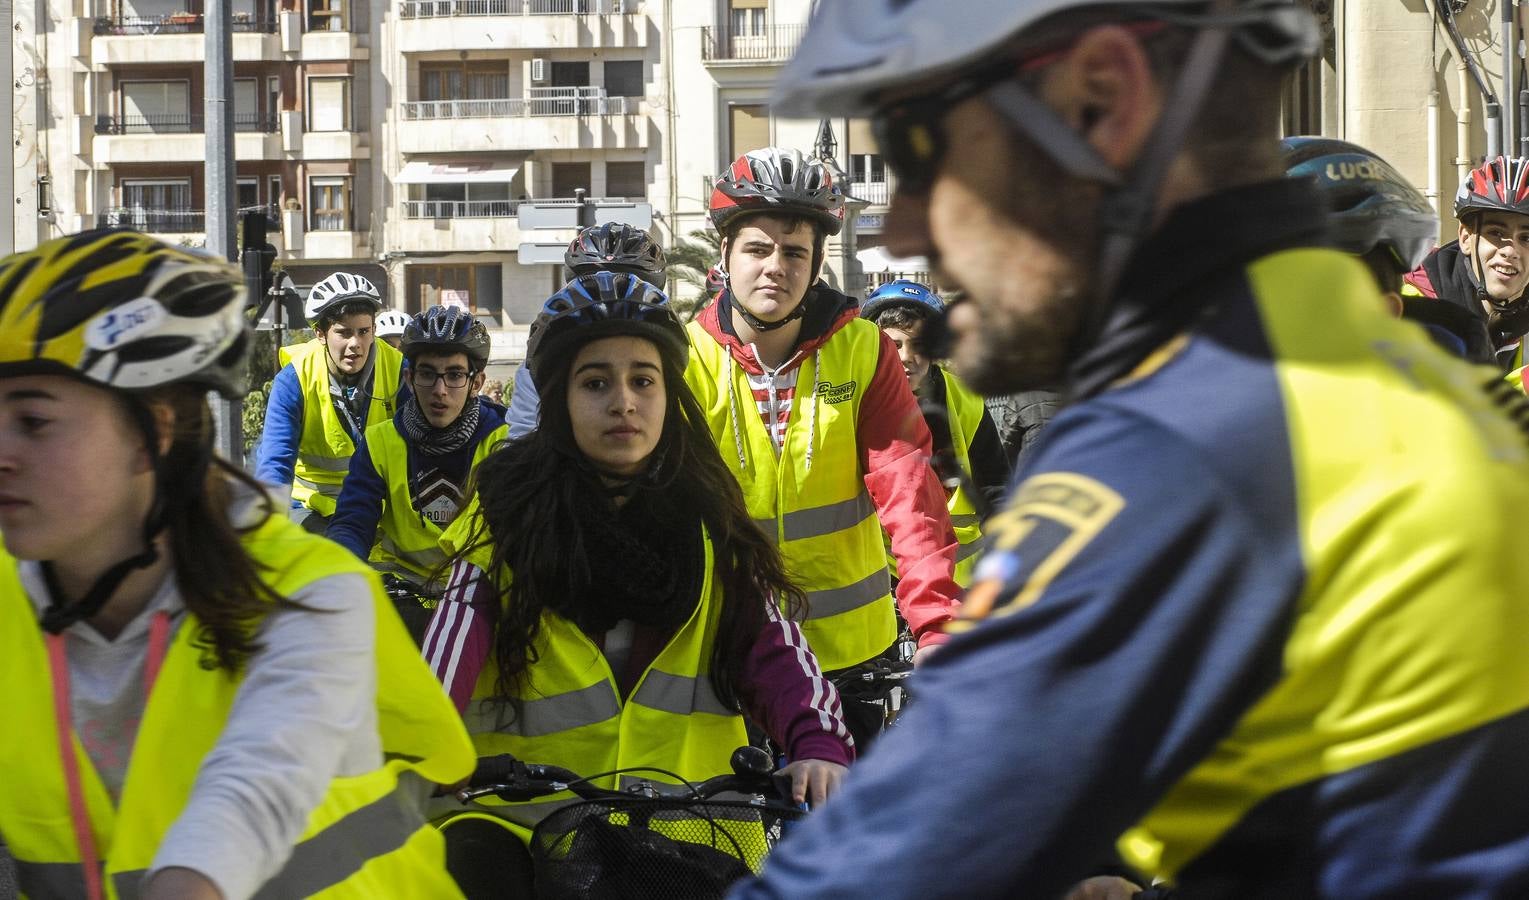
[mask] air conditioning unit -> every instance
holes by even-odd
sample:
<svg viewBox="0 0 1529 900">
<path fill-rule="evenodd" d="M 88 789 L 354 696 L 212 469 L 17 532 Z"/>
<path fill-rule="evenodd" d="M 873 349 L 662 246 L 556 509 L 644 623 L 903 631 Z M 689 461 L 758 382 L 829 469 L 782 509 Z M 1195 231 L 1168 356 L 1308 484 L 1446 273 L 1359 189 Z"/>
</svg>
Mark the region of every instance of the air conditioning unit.
<svg viewBox="0 0 1529 900">
<path fill-rule="evenodd" d="M 549 80 L 550 76 L 550 68 L 549 61 L 545 58 L 533 58 L 531 61 L 531 72 L 530 76 L 533 83 L 541 84 Z"/>
</svg>

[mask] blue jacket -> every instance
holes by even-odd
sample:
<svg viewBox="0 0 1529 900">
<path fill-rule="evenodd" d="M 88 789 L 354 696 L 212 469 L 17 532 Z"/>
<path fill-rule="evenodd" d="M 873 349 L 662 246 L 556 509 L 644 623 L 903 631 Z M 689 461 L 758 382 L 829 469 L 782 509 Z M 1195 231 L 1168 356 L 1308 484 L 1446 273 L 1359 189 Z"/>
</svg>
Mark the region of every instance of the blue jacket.
<svg viewBox="0 0 1529 900">
<path fill-rule="evenodd" d="M 1006 509 L 983 527 L 989 542 L 952 638 L 914 677 L 910 710 L 852 772 L 839 796 L 797 826 L 735 898 L 1058 897 L 1114 851 L 1143 874 L 1172 880 L 1187 897 L 1522 897 L 1529 882 L 1529 661 L 1521 636 L 1529 631 L 1529 564 L 1517 525 L 1529 503 L 1529 441 L 1491 396 L 1490 374 L 1446 356 L 1413 324 L 1385 316 L 1371 276 L 1354 258 L 1322 248 L 1321 208 L 1307 185 L 1283 181 L 1233 189 L 1180 207 L 1139 251 L 1106 331 L 1069 374 L 1079 400 L 1054 420 L 1026 459 Z"/>
<path fill-rule="evenodd" d="M 389 486 L 377 471 L 364 435 L 354 455 L 326 535 L 362 559 L 367 559 L 377 538 L 377 530 L 384 511 L 384 503 L 389 493 Z M 480 404 L 479 424 L 471 440 L 452 453 L 427 457 L 408 447 L 408 477 L 411 488 L 419 482 L 418 477 L 425 466 L 441 472 L 459 485 L 465 484 L 478 445 L 505 422 L 505 408 L 484 397 L 477 397 Z M 398 425 L 404 413 L 401 407 L 392 420 L 398 435 L 403 434 Z"/>
</svg>

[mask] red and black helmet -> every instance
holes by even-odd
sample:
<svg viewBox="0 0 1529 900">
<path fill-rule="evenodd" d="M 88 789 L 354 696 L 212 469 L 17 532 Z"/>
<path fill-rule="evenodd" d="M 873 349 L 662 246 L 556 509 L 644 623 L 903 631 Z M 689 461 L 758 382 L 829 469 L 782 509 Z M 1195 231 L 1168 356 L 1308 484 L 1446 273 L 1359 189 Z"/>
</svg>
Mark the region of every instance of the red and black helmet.
<svg viewBox="0 0 1529 900">
<path fill-rule="evenodd" d="M 1521 157 L 1508 157 L 1498 156 L 1483 163 L 1468 174 L 1457 192 L 1454 203 L 1454 214 L 1458 220 L 1467 211 L 1481 212 L 1494 210 L 1529 215 L 1529 159 Z"/>
<path fill-rule="evenodd" d="M 805 159 L 799 151 L 771 147 L 748 152 L 733 162 L 729 169 L 716 179 L 710 201 L 710 215 L 719 231 L 725 231 L 728 222 L 740 214 L 757 212 L 780 213 L 805 216 L 816 222 L 825 234 L 834 235 L 842 231 L 844 215 L 844 197 L 827 166 L 815 159 Z"/>
</svg>

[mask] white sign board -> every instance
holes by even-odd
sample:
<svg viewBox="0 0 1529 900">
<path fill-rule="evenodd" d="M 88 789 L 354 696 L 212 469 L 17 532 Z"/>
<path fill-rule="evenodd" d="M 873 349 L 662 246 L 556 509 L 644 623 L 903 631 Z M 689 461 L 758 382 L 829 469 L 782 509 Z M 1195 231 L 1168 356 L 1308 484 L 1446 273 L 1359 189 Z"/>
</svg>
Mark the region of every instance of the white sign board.
<svg viewBox="0 0 1529 900">
<path fill-rule="evenodd" d="M 519 244 L 517 255 L 520 265 L 562 264 L 568 246 L 568 242 L 527 242 Z"/>
<path fill-rule="evenodd" d="M 441 289 L 440 294 L 440 306 L 455 307 L 465 311 L 469 309 L 469 293 L 463 290 L 455 289 Z"/>
</svg>

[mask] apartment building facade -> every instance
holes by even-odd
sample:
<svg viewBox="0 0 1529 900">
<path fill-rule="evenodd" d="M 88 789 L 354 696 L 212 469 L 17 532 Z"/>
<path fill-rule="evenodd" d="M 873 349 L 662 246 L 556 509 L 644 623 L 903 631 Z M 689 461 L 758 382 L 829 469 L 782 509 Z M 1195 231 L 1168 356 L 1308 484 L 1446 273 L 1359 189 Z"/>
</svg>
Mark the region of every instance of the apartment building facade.
<svg viewBox="0 0 1529 900">
<path fill-rule="evenodd" d="M 892 259 L 877 245 L 895 179 L 884 167 L 866 122 L 783 119 L 769 109 L 769 91 L 806 30 L 808 0 L 232 0 L 237 205 L 267 212 L 283 266 L 304 286 L 339 268 L 364 274 L 385 289 L 390 305 L 412 312 L 438 302 L 465 305 L 499 327 L 521 331 L 561 278 L 557 250 L 574 235 L 576 195 L 592 199 L 600 217 L 647 225 L 666 247 L 704 228 L 712 178 L 740 153 L 767 144 L 830 151 L 851 196 L 848 229 L 830 245 L 828 279 L 853 294 L 889 277 L 923 275 L 918 262 Z M 16 101 L 0 114 L 15 136 L 8 165 L 0 161 L 0 193 L 11 209 L 0 232 L 0 251 L 98 224 L 126 224 L 188 244 L 204 240 L 203 0 L 39 0 L 0 7 L 12 37 L 0 64 L 12 74 Z M 1329 31 L 1324 55 L 1305 69 L 1291 90 L 1285 129 L 1345 136 L 1376 149 L 1440 202 L 1442 228 L 1461 168 L 1485 151 L 1481 102 L 1428 5 L 1316 2 Z M 1503 25 L 1472 1 L 1457 16 L 1461 32 L 1500 93 L 1502 65 L 1495 38 Z"/>
</svg>

